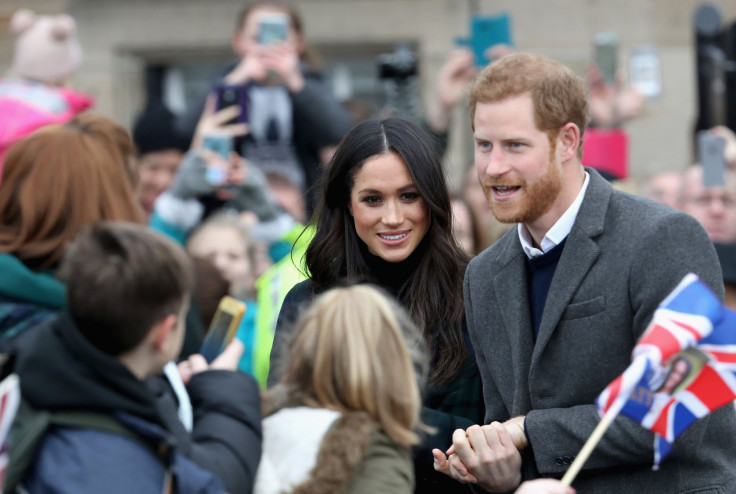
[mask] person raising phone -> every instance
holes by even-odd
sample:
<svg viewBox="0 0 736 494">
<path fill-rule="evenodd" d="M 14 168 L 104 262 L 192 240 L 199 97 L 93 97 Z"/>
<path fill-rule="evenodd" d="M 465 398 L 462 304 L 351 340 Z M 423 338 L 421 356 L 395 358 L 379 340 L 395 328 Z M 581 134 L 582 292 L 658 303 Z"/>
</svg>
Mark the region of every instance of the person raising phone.
<svg viewBox="0 0 736 494">
<path fill-rule="evenodd" d="M 238 16 L 237 27 L 231 39 L 231 47 L 240 58 L 213 90 L 223 107 L 223 94 L 228 93 L 241 108 L 240 122 L 248 123 L 250 132 L 236 147 L 238 152 L 264 171 L 270 182 L 286 179 L 303 194 L 317 180 L 320 170 L 321 152 L 337 144 L 351 126 L 350 117 L 316 73 L 316 65 L 305 40 L 301 18 L 292 7 L 270 2 L 258 2 L 245 7 Z M 307 209 L 311 211 L 311 201 L 307 201 Z"/>
</svg>

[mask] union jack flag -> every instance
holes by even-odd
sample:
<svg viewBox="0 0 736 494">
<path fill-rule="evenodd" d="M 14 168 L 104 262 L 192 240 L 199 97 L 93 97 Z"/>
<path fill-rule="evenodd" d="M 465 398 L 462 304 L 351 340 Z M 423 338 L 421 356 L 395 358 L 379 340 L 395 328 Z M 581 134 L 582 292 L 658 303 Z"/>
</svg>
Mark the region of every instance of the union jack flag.
<svg viewBox="0 0 736 494">
<path fill-rule="evenodd" d="M 675 438 L 696 420 L 736 399 L 736 313 L 724 307 L 713 293 L 693 274 L 689 274 L 658 307 L 648 328 L 633 350 L 633 363 L 601 393 L 596 402 L 601 414 L 611 417 L 621 413 L 635 420 L 655 433 L 655 469 L 669 453 Z"/>
<path fill-rule="evenodd" d="M 15 374 L 10 374 L 0 382 L 0 489 L 4 484 L 5 476 L 9 460 L 8 442 L 11 428 L 21 400 L 21 394 L 18 376 Z"/>
</svg>

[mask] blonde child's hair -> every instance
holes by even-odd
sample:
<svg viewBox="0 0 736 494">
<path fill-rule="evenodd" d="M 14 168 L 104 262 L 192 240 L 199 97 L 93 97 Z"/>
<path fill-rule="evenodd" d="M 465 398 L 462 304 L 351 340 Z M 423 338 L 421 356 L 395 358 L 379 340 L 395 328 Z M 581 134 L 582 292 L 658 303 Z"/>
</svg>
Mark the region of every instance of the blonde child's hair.
<svg viewBox="0 0 736 494">
<path fill-rule="evenodd" d="M 241 222 L 236 214 L 230 211 L 222 211 L 216 213 L 209 217 L 197 226 L 188 237 L 187 244 L 193 243 L 195 239 L 211 228 L 219 228 L 230 229 L 236 232 L 242 240 L 245 249 L 245 253 L 250 260 L 253 244 L 248 228 Z"/>
<path fill-rule="evenodd" d="M 255 264 L 256 247 L 251 237 L 248 227 L 239 219 L 237 214 L 231 211 L 223 211 L 213 214 L 197 226 L 188 237 L 186 248 L 191 255 L 191 246 L 201 237 L 213 230 L 222 229 L 234 231 L 242 242 L 244 250 L 244 254 L 250 265 L 250 270 L 252 275 Z M 239 286 L 231 295 L 241 298 L 248 299 L 256 298 L 255 289 L 252 282 L 246 286 Z"/>
<path fill-rule="evenodd" d="M 300 403 L 311 407 L 332 409 L 341 412 L 363 412 L 368 414 L 387 434 L 397 444 L 408 446 L 418 442 L 419 415 L 421 406 L 420 388 L 425 380 L 427 371 L 426 352 L 420 332 L 402 308 L 375 288 L 367 285 L 356 285 L 351 287 L 331 289 L 320 295 L 298 320 L 293 336 L 288 346 L 285 366 L 280 383 L 267 394 L 266 402 L 273 401 L 272 408 L 278 408 L 286 404 Z"/>
</svg>

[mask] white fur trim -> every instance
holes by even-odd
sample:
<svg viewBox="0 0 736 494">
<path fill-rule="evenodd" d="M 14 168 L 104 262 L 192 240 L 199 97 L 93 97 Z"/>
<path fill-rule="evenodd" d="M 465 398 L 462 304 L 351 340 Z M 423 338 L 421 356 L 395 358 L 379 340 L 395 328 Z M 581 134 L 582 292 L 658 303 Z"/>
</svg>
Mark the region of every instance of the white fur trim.
<svg viewBox="0 0 736 494">
<path fill-rule="evenodd" d="M 157 198 L 154 208 L 156 212 L 165 222 L 188 231 L 194 228 L 200 221 L 204 212 L 204 207 L 195 199 L 181 199 L 167 192 L 165 192 Z"/>
<path fill-rule="evenodd" d="M 278 494 L 291 491 L 294 487 L 309 479 L 311 471 L 316 464 L 319 451 L 322 440 L 328 430 L 341 414 L 332 410 L 303 407 L 283 409 L 263 420 L 263 451 L 255 481 L 254 494 Z"/>
</svg>

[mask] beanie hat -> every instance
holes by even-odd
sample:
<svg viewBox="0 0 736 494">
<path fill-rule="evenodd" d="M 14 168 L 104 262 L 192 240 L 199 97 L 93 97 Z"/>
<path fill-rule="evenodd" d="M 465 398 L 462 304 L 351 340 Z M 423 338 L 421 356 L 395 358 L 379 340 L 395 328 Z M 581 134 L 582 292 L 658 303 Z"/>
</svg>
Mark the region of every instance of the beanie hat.
<svg viewBox="0 0 736 494">
<path fill-rule="evenodd" d="M 70 78 L 82 63 L 82 50 L 76 35 L 76 24 L 73 18 L 66 14 L 52 16 L 38 15 L 28 9 L 21 9 L 16 11 L 11 20 L 11 29 L 17 36 L 11 68 L 11 74 L 16 77 L 33 80 L 51 85 L 60 85 Z"/>
<path fill-rule="evenodd" d="M 175 127 L 175 116 L 162 102 L 155 102 L 148 105 L 144 111 L 137 119 L 132 132 L 133 139 L 140 155 L 149 153 L 174 149 L 185 152 L 190 148 L 189 138 L 178 133 Z"/>
</svg>

